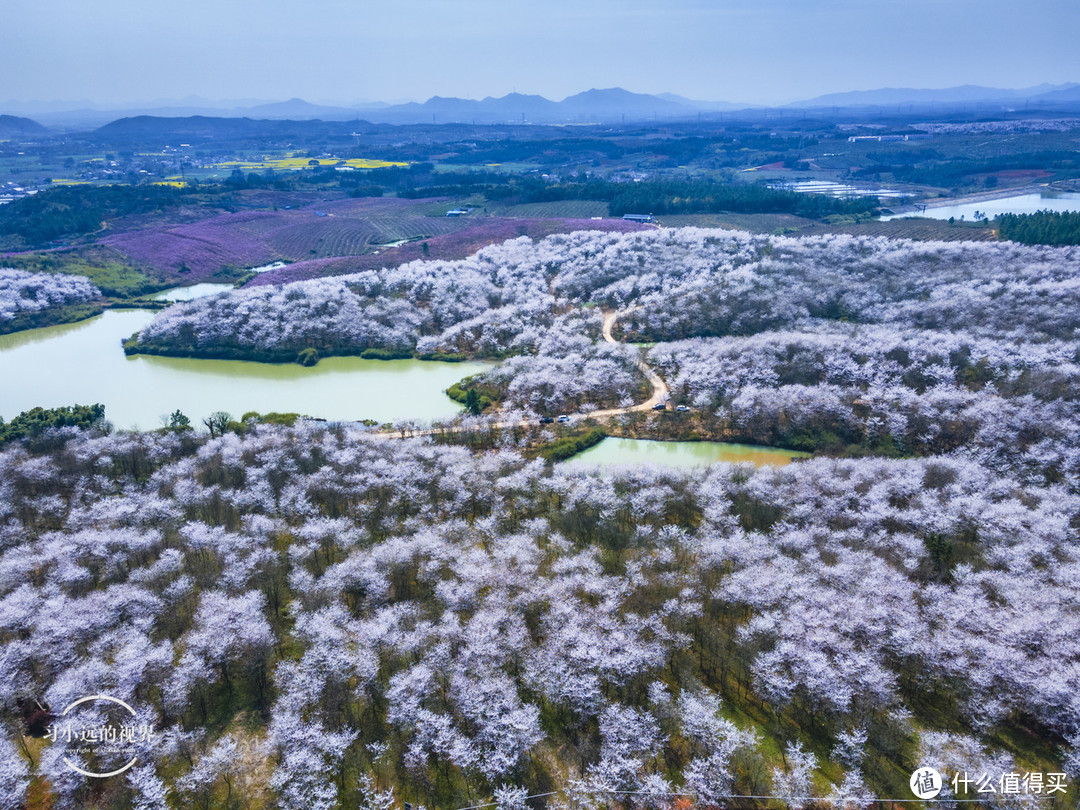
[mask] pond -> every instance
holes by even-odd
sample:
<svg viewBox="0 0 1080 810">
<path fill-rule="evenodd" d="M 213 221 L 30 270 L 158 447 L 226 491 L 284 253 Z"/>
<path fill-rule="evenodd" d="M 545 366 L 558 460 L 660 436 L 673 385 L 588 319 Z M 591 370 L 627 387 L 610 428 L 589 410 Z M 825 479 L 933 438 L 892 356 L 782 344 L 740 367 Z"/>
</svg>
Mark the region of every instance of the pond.
<svg viewBox="0 0 1080 810">
<path fill-rule="evenodd" d="M 199 283 L 190 286 L 173 288 L 153 294 L 149 298 L 169 302 L 175 302 L 188 301 L 234 289 L 233 284 L 221 283 Z"/>
<path fill-rule="evenodd" d="M 383 361 L 346 357 L 326 358 L 310 369 L 298 365 L 124 355 L 121 342 L 147 324 L 155 313 L 142 310 L 111 310 L 86 321 L 0 336 L 0 415 L 7 420 L 30 408 L 101 403 L 106 406 L 106 418 L 119 428 L 154 429 L 161 426 L 161 417 L 179 409 L 196 423 L 214 411 L 223 410 L 238 418 L 245 412 L 294 412 L 335 421 L 373 419 L 381 423 L 398 419 L 430 420 L 452 417 L 462 409 L 443 393 L 452 383 L 491 366 L 480 362 L 451 363 L 404 360 Z"/>
<path fill-rule="evenodd" d="M 793 191 L 797 193 L 810 193 L 825 194 L 833 197 L 842 198 L 874 196 L 880 198 L 903 198 L 911 193 L 895 189 L 879 187 L 860 187 L 824 180 L 807 180 L 805 181 L 777 182 L 767 184 L 771 188 L 782 190 Z"/>
<path fill-rule="evenodd" d="M 788 464 L 793 458 L 810 457 L 809 453 L 791 450 L 720 442 L 675 442 L 607 437 L 592 447 L 562 463 L 563 467 L 576 469 L 631 464 L 654 464 L 682 468 L 705 466 L 718 462 L 751 462 L 759 466 L 780 466 Z"/>
<path fill-rule="evenodd" d="M 1080 211 L 1080 193 L 1064 192 L 1047 192 L 1018 195 L 967 203 L 929 207 L 924 210 L 880 217 L 882 221 L 900 218 L 921 217 L 943 220 L 951 218 L 973 221 L 983 218 L 992 219 L 1002 213 L 1028 214 L 1043 210 L 1060 211 Z"/>
<path fill-rule="evenodd" d="M 280 269 L 287 266 L 287 263 L 283 261 L 276 261 L 271 263 L 259 266 L 249 268 L 244 272 L 251 273 L 255 273 L 259 274 L 270 271 Z"/>
</svg>

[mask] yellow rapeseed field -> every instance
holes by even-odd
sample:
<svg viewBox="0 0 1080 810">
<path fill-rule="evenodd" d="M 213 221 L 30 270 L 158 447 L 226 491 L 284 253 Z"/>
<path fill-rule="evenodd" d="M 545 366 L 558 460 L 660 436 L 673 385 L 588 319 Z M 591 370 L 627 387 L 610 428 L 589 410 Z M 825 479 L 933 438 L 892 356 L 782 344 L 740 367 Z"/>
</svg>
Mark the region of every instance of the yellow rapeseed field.
<svg viewBox="0 0 1080 810">
<path fill-rule="evenodd" d="M 360 158 L 343 159 L 335 158 L 314 159 L 301 156 L 294 156 L 283 158 L 265 158 L 260 161 L 228 161 L 216 164 L 216 168 L 250 170 L 257 170 L 270 168 L 276 170 L 299 170 L 307 168 L 312 165 L 310 160 L 317 160 L 319 166 L 333 166 L 342 165 L 357 169 L 372 169 L 392 167 L 407 167 L 407 163 Z"/>
</svg>

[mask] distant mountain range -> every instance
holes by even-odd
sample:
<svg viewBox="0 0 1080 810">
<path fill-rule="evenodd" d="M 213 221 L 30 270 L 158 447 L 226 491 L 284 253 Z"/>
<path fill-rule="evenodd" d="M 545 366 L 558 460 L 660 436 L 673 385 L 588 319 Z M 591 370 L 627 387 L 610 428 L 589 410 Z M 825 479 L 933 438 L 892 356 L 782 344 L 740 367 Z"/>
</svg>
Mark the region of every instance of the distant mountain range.
<svg viewBox="0 0 1080 810">
<path fill-rule="evenodd" d="M 286 119 L 227 118 L 201 115 L 171 117 L 155 115 L 142 115 L 117 119 L 95 130 L 93 134 L 106 141 L 120 141 L 158 138 L 168 140 L 198 142 L 217 139 L 238 139 L 268 137 L 299 137 L 320 130 L 348 131 L 341 122 L 324 123 L 317 119 L 299 121 Z"/>
<path fill-rule="evenodd" d="M 1024 89 L 1003 89 L 969 85 L 940 89 L 889 88 L 829 94 L 787 105 L 794 108 L 879 106 L 902 105 L 957 105 L 994 102 L 1007 103 L 1063 100 L 1070 101 L 1080 98 L 1076 93 L 1080 84 L 1069 83 L 1061 85 L 1044 84 Z"/>
<path fill-rule="evenodd" d="M 1075 93 L 1080 83 L 1062 84 L 1041 84 L 1021 90 L 1004 90 L 999 87 L 982 87 L 975 84 L 964 84 L 958 87 L 945 87 L 941 90 L 916 90 L 911 87 L 884 87 L 880 90 L 857 90 L 846 93 L 831 93 L 786 106 L 799 108 L 816 107 L 881 107 L 911 105 L 956 105 L 990 103 L 1054 102 L 1054 100 L 1075 100 L 1077 95 L 1070 97 L 1066 94 Z"/>
<path fill-rule="evenodd" d="M 1080 104 L 1080 83 L 1045 84 L 1023 89 L 1001 89 L 970 85 L 941 89 L 890 88 L 829 94 L 772 109 L 724 102 L 698 101 L 667 93 L 656 95 L 634 93 L 621 88 L 593 89 L 554 102 L 541 96 L 512 93 L 499 98 L 469 99 L 433 97 L 422 103 L 360 103 L 349 106 L 318 105 L 296 98 L 281 102 L 261 102 L 229 107 L 232 102 L 213 102 L 195 97 L 133 109 L 62 109 L 62 103 L 0 103 L 0 109 L 33 116 L 37 122 L 56 129 L 88 130 L 121 118 L 148 116 L 171 118 L 197 117 L 238 119 L 341 122 L 364 121 L 376 124 L 558 124 L 613 123 L 708 118 L 733 112 L 777 109 L 809 112 L 815 109 L 882 110 L 943 112 L 951 108 L 969 108 L 987 112 L 1024 107 L 1043 109 L 1070 109 Z"/>
<path fill-rule="evenodd" d="M 100 125 L 117 118 L 147 115 L 170 117 L 200 116 L 281 120 L 365 121 L 372 123 L 399 124 L 459 123 L 464 124 L 521 124 L 611 123 L 657 119 L 687 118 L 697 115 L 701 108 L 686 100 L 634 93 L 618 88 L 603 90 L 589 90 L 557 102 L 540 96 L 512 93 L 500 98 L 489 97 L 479 100 L 441 97 L 436 96 L 422 103 L 411 102 L 393 105 L 374 103 L 345 107 L 317 105 L 295 98 L 285 101 L 229 109 L 181 106 L 115 111 L 110 116 L 99 110 L 70 111 L 63 122 L 69 126 L 80 120 L 91 125 Z M 64 113 L 50 112 L 37 116 L 45 124 L 62 122 Z"/>
<path fill-rule="evenodd" d="M 683 103 L 652 95 L 633 93 L 620 88 L 602 90 L 592 89 L 555 102 L 541 96 L 513 93 L 500 98 L 489 97 L 478 101 L 465 99 L 435 97 L 421 104 L 407 104 L 391 106 L 378 110 L 364 110 L 363 115 L 369 121 L 381 123 L 460 123 L 473 124 L 524 123 L 607 123 L 661 118 L 665 119 L 682 118 L 696 114 L 697 110 Z"/>
</svg>

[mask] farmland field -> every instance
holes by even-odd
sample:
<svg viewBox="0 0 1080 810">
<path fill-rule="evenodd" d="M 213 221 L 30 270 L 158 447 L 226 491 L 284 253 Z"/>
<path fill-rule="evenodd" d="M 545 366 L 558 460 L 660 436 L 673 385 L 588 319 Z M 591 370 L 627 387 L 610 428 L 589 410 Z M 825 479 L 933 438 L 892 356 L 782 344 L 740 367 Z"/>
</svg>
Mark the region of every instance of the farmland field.
<svg viewBox="0 0 1080 810">
<path fill-rule="evenodd" d="M 168 276 L 190 281 L 204 280 L 223 270 L 238 269 L 280 260 L 300 261 L 305 259 L 358 255 L 368 252 L 372 246 L 396 242 L 407 239 L 445 234 L 468 227 L 468 221 L 454 218 L 421 216 L 413 212 L 418 206 L 413 201 L 390 199 L 347 199 L 310 205 L 298 209 L 228 213 L 200 221 L 170 226 L 150 227 L 106 237 L 101 243 L 119 252 L 135 265 L 152 268 Z"/>
<path fill-rule="evenodd" d="M 561 218 L 578 218 L 607 217 L 609 208 L 608 203 L 602 201 L 582 200 L 565 200 L 567 201 L 528 203 L 509 206 L 499 211 L 499 215 L 515 217 Z"/>
<path fill-rule="evenodd" d="M 277 229 L 268 235 L 267 242 L 282 258 L 294 260 L 365 254 L 375 247 L 405 240 L 451 233 L 464 227 L 463 221 L 458 219 L 403 216 L 368 219 L 349 217 L 329 217 L 292 223 Z"/>
<path fill-rule="evenodd" d="M 656 219 L 663 227 L 714 227 L 743 230 L 760 233 L 789 232 L 804 235 L 835 233 L 859 236 L 879 236 L 897 239 L 948 241 L 988 241 L 996 238 L 996 232 L 987 225 L 977 225 L 973 223 L 949 223 L 945 221 L 913 218 L 896 220 L 827 224 L 787 214 L 696 214 L 692 215 L 665 215 Z"/>
<path fill-rule="evenodd" d="M 620 220 L 544 219 L 522 219 L 495 217 L 473 219 L 465 218 L 460 219 L 428 220 L 432 222 L 461 223 L 462 228 L 421 241 L 412 241 L 382 252 L 363 255 L 332 257 L 314 257 L 308 261 L 299 261 L 282 268 L 262 273 L 250 280 L 246 286 L 260 286 L 270 284 L 280 284 L 323 276 L 338 275 L 383 267 L 391 267 L 421 259 L 439 259 L 448 260 L 465 258 L 483 247 L 523 236 L 539 239 L 552 234 L 588 230 L 622 233 L 648 229 L 652 226 Z"/>
<path fill-rule="evenodd" d="M 996 231 L 990 226 L 960 223 L 951 224 L 946 221 L 913 218 L 893 220 L 884 222 L 868 222 L 846 225 L 814 225 L 799 232 L 804 234 L 841 233 L 853 235 L 880 236 L 897 239 L 904 239 L 946 241 L 993 241 L 996 237 Z"/>
<path fill-rule="evenodd" d="M 238 197 L 245 209 L 206 216 L 215 209 L 190 205 L 117 217 L 90 243 L 64 251 L 47 251 L 10 258 L 8 263 L 25 269 L 70 272 L 90 277 L 109 295 L 136 295 L 179 283 L 189 284 L 238 278 L 246 268 L 281 261 L 293 262 L 289 267 L 263 274 L 253 284 L 265 284 L 397 264 L 421 258 L 460 259 L 487 245 L 521 236 L 540 238 L 553 233 L 581 230 L 629 231 L 643 227 L 620 220 L 592 220 L 606 209 L 606 204 L 586 201 L 554 202 L 504 208 L 499 212 L 534 211 L 536 216 L 496 216 L 477 211 L 466 217 L 445 217 L 445 210 L 464 203 L 444 198 L 407 199 L 390 197 L 318 199 L 312 194 L 290 197 L 271 190 L 253 190 Z M 119 284 L 111 277 L 120 272 L 136 280 Z"/>
<path fill-rule="evenodd" d="M 721 214 L 700 214 L 666 215 L 657 218 L 663 226 L 676 228 L 687 227 L 715 227 L 767 233 L 780 229 L 798 229 L 813 224 L 812 220 L 788 214 L 753 214 L 723 213 Z"/>
<path fill-rule="evenodd" d="M 330 167 L 341 165 L 356 169 L 364 170 L 393 167 L 403 167 L 409 164 L 398 162 L 360 158 L 341 159 L 337 158 L 322 158 L 318 159 L 296 156 L 284 158 L 266 158 L 254 161 L 226 161 L 215 165 L 220 168 L 252 171 L 268 169 L 281 170 L 302 170 L 313 166 Z"/>
<path fill-rule="evenodd" d="M 103 240 L 103 244 L 116 250 L 136 264 L 149 266 L 170 275 L 174 274 L 194 280 L 204 280 L 224 267 L 240 267 L 271 262 L 278 258 L 259 232 L 268 229 L 275 216 L 261 211 L 239 214 L 228 214 L 201 222 L 159 229 L 154 228 L 112 236 Z"/>
</svg>

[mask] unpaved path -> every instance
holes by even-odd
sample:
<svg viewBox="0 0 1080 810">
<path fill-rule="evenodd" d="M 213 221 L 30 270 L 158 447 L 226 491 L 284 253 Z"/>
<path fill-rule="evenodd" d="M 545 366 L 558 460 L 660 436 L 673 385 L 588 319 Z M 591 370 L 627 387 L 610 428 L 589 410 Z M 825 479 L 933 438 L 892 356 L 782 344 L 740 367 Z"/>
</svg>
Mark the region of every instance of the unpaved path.
<svg viewBox="0 0 1080 810">
<path fill-rule="evenodd" d="M 625 414 L 652 410 L 658 404 L 667 403 L 669 396 L 669 388 L 659 375 L 639 357 L 635 364 L 652 386 L 652 394 L 647 400 L 634 406 L 593 411 L 587 414 L 573 414 L 569 415 L 572 422 L 584 419 L 604 419 Z M 470 429 L 460 425 L 455 425 L 442 428 L 381 432 L 370 434 L 378 438 L 407 438 L 449 432 L 460 432 Z M 639 309 L 639 307 L 632 307 L 628 309 L 616 311 L 605 311 L 602 329 L 602 335 L 605 341 L 612 344 L 618 343 L 613 336 L 612 331 L 618 319 Z M 492 422 L 490 428 L 503 428 L 519 426 L 525 427 L 532 423 L 526 422 Z"/>
<path fill-rule="evenodd" d="M 667 403 L 669 396 L 669 388 L 659 375 L 639 357 L 636 362 L 636 366 L 652 385 L 652 395 L 646 401 L 628 408 L 620 408 L 595 411 L 588 415 L 593 418 L 604 418 L 634 412 L 647 411 L 662 403 Z M 618 318 L 636 311 L 639 307 L 634 307 L 625 310 L 605 312 L 602 330 L 602 334 L 605 341 L 612 344 L 618 343 L 613 337 L 612 330 Z"/>
</svg>

